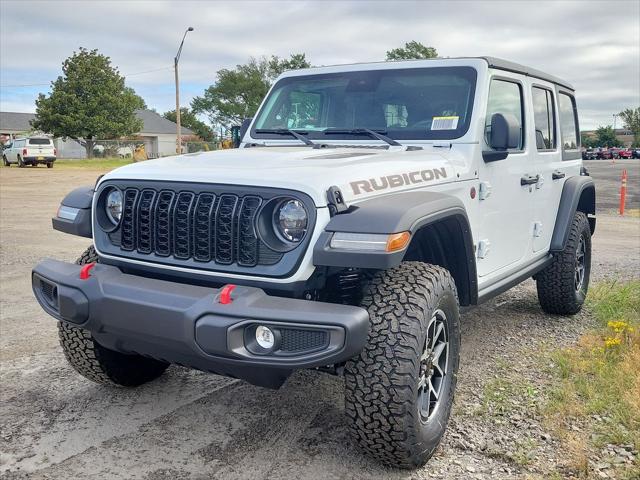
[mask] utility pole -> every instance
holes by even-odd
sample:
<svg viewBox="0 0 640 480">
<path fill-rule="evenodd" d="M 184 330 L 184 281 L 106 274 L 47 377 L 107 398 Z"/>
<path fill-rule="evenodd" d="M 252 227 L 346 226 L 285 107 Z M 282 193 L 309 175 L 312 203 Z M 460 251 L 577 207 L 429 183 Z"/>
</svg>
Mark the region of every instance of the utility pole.
<svg viewBox="0 0 640 480">
<path fill-rule="evenodd" d="M 193 31 L 193 27 L 188 27 L 184 34 L 178 50 L 176 55 L 174 59 L 175 81 L 176 93 L 176 122 L 177 128 L 176 151 L 177 154 L 181 154 L 181 114 L 180 110 L 179 89 L 179 80 L 178 67 L 182 49 L 187 33 Z"/>
</svg>

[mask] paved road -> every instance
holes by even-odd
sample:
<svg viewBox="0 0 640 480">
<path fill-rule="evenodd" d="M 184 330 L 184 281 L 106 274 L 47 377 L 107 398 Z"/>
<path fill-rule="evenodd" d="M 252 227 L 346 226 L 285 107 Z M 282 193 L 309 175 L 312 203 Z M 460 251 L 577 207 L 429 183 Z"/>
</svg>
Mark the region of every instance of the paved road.
<svg viewBox="0 0 640 480">
<path fill-rule="evenodd" d="M 630 160 L 596 160 L 583 162 L 592 177 L 593 176 L 597 186 L 597 207 L 598 213 L 611 213 L 618 210 L 619 204 L 622 171 L 626 168 L 628 176 L 626 202 L 626 208 L 636 210 L 640 209 L 640 159 L 634 159 Z"/>
<path fill-rule="evenodd" d="M 0 440 L 0 470 L 4 478 L 63 479 L 71 478 L 206 479 L 301 479 L 435 478 L 460 479 L 545 478 L 562 460 L 557 441 L 545 434 L 540 418 L 499 419 L 477 415 L 485 384 L 495 378 L 499 365 L 508 375 L 516 371 L 544 377 L 532 354 L 545 346 L 572 343 L 589 322 L 588 316 L 561 318 L 542 315 L 536 300 L 534 285 L 531 281 L 464 315 L 459 385 L 452 423 L 441 447 L 427 467 L 413 473 L 388 470 L 362 456 L 352 445 L 345 427 L 342 379 L 306 372 L 295 374 L 279 392 L 261 389 L 242 382 L 177 367 L 170 368 L 164 377 L 138 389 L 108 389 L 84 380 L 67 365 L 57 344 L 55 321 L 43 313 L 32 297 L 29 270 L 44 255 L 71 261 L 88 245 L 87 241 L 51 230 L 50 219 L 64 194 L 76 186 L 93 183 L 99 172 L 78 170 L 4 169 L 0 170 Z M 600 216 L 594 244 L 594 277 L 637 277 L 640 270 L 640 219 Z M 506 452 L 533 437 L 532 464 L 522 466 L 495 452 Z M 592 170 L 597 185 L 606 187 L 616 172 L 603 164 Z M 612 196 L 602 191 L 600 197 Z"/>
</svg>

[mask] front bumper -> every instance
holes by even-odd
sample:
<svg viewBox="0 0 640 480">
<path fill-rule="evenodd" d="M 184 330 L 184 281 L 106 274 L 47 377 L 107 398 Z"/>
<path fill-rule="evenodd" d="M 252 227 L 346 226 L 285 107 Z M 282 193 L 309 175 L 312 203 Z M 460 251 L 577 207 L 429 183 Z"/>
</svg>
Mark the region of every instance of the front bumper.
<svg viewBox="0 0 640 480">
<path fill-rule="evenodd" d="M 106 347 L 124 353 L 134 353 L 215 373 L 244 379 L 254 384 L 272 387 L 279 387 L 293 370 L 331 365 L 351 358 L 363 348 L 368 334 L 369 320 L 367 311 L 358 307 L 270 296 L 258 288 L 238 286 L 233 291 L 229 305 L 220 303 L 220 289 L 189 285 L 125 274 L 114 266 L 98 264 L 93 267 L 87 280 L 79 277 L 83 266 L 47 259 L 35 266 L 32 275 L 33 291 L 42 308 L 53 317 L 90 331 L 97 342 Z M 276 346 L 269 353 L 255 346 L 255 328 L 259 325 L 269 326 L 276 334 Z"/>
</svg>

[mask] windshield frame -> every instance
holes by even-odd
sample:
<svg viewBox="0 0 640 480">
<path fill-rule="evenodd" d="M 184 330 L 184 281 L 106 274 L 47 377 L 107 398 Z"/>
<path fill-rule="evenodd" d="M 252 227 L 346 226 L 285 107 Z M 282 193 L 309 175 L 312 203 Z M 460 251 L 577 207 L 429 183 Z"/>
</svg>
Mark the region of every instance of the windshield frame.
<svg viewBox="0 0 640 480">
<path fill-rule="evenodd" d="M 284 77 L 277 81 L 269 91 L 253 119 L 249 133 L 252 140 L 277 140 L 284 143 L 300 143 L 293 139 L 283 139 L 282 135 L 270 133 L 257 133 L 256 130 L 268 129 L 268 127 L 257 128 L 258 121 L 269 105 L 269 101 L 278 89 L 291 83 L 303 82 L 306 80 L 329 79 L 351 74 L 358 75 L 369 73 L 384 75 L 384 73 L 402 71 L 411 74 L 417 74 L 426 70 L 438 70 L 441 74 L 460 73 L 470 82 L 468 108 L 465 120 L 457 130 L 428 130 L 426 135 L 416 135 L 414 129 L 406 132 L 396 129 L 388 129 L 384 134 L 393 140 L 409 142 L 428 142 L 444 140 L 454 140 L 464 137 L 468 132 L 471 125 L 478 88 L 479 72 L 475 66 L 467 65 L 456 65 L 454 66 L 439 66 L 413 67 L 386 69 L 350 70 L 304 75 L 293 75 Z M 303 132 L 308 139 L 315 141 L 329 141 L 326 143 L 335 143 L 335 141 L 351 141 L 371 143 L 377 140 L 350 133 L 338 134 L 326 134 L 321 130 L 307 130 L 300 128 L 293 128 L 299 132 Z"/>
</svg>

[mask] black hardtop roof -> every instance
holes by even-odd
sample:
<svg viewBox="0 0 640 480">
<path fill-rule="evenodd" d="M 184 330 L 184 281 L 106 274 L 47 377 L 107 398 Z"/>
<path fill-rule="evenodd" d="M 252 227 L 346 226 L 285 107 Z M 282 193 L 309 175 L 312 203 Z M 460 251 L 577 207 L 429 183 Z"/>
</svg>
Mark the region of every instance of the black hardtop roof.
<svg viewBox="0 0 640 480">
<path fill-rule="evenodd" d="M 574 87 L 569 83 L 559 78 L 529 67 L 524 66 L 520 64 L 494 57 L 482 56 L 484 57 L 476 57 L 486 60 L 490 68 L 493 68 L 521 74 L 547 81 L 551 82 L 571 90 L 574 91 Z"/>
</svg>

